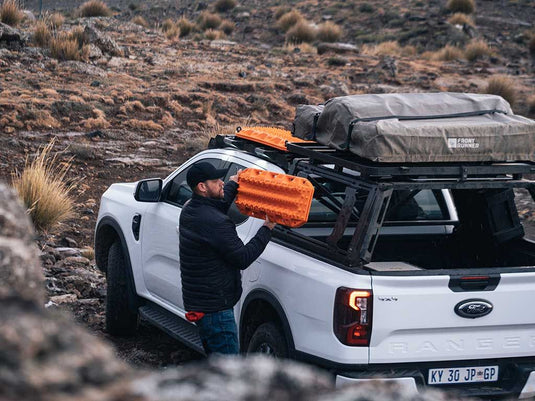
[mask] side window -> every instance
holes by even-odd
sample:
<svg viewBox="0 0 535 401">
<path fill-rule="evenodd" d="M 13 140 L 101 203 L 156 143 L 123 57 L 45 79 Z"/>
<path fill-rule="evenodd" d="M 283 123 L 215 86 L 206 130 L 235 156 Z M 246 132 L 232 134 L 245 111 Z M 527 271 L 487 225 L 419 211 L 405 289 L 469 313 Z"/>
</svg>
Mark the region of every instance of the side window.
<svg viewBox="0 0 535 401">
<path fill-rule="evenodd" d="M 165 186 L 164 193 L 163 201 L 170 203 L 177 206 L 182 207 L 192 196 L 192 191 L 187 183 L 186 179 L 188 170 L 193 164 L 187 168 L 176 175 L 170 183 Z M 209 159 L 204 159 L 198 161 L 200 162 L 208 162 L 212 164 L 217 168 L 220 168 L 222 162 L 218 159 Z"/>
<path fill-rule="evenodd" d="M 435 220 L 445 220 L 449 219 L 446 205 L 441 191 L 437 190 L 431 190 L 430 189 L 417 191 L 401 190 L 393 192 L 388 211 L 384 221 L 401 221 L 422 220 L 426 221 Z"/>
<path fill-rule="evenodd" d="M 227 214 L 236 225 L 240 224 L 247 220 L 248 216 L 240 213 L 234 201 L 229 209 Z M 224 181 L 227 182 L 231 176 L 236 174 L 238 170 L 242 169 L 244 170 L 247 168 L 236 163 L 232 163 L 230 166 L 226 176 L 225 175 Z"/>
</svg>

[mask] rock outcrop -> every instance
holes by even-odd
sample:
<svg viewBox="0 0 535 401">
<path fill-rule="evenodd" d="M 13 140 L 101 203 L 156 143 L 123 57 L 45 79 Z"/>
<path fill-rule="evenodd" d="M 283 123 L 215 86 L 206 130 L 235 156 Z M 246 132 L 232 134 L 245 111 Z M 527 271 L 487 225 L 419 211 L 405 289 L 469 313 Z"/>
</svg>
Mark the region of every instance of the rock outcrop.
<svg viewBox="0 0 535 401">
<path fill-rule="evenodd" d="M 335 400 L 428 401 L 457 400 L 449 394 L 432 391 L 417 394 L 410 390 L 396 385 L 377 382 L 351 386 L 335 390 L 332 376 L 313 367 L 295 362 L 257 356 L 246 358 L 240 357 L 216 358 L 152 374 L 136 371 L 119 360 L 109 345 L 74 323 L 70 317 L 44 307 L 43 277 L 30 221 L 12 190 L 0 182 L 0 400 L 87 401 L 107 400 L 160 401 L 212 400 L 261 401 L 268 399 L 295 401 L 308 400 L 322 401 Z"/>
<path fill-rule="evenodd" d="M 109 346 L 74 323 L 70 317 L 44 308 L 44 279 L 34 239 L 34 232 L 29 219 L 14 192 L 4 184 L 0 182 L 0 400 L 71 400 L 132 399 L 128 379 L 132 374 L 131 370 L 115 357 L 113 350 Z"/>
</svg>

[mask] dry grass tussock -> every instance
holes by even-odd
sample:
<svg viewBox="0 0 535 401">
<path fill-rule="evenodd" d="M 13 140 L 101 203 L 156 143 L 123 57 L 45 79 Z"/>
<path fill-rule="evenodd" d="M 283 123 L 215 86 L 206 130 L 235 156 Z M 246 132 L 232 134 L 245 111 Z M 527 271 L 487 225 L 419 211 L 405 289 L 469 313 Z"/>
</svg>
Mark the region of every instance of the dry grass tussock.
<svg viewBox="0 0 535 401">
<path fill-rule="evenodd" d="M 13 173 L 13 186 L 26 207 L 35 227 L 39 230 L 44 231 L 73 216 L 73 201 L 71 196 L 75 183 L 67 184 L 65 178 L 71 166 L 71 159 L 61 164 L 57 159 L 57 155 L 50 155 L 55 141 L 52 141 L 41 150 L 37 157 L 31 161 L 27 158 L 23 171 Z"/>
<path fill-rule="evenodd" d="M 174 39 L 180 36 L 180 29 L 175 23 L 172 27 L 165 32 L 165 36 L 169 39 Z"/>
<path fill-rule="evenodd" d="M 463 51 L 455 46 L 447 45 L 445 47 L 431 54 L 431 60 L 438 61 L 448 61 L 459 60 L 463 58 Z"/>
<path fill-rule="evenodd" d="M 88 17 L 111 16 L 112 12 L 109 8 L 103 1 L 97 0 L 89 0 L 81 5 L 77 12 L 80 17 Z"/>
<path fill-rule="evenodd" d="M 199 26 L 200 26 L 202 30 L 212 29 L 216 29 L 221 25 L 222 21 L 221 17 L 219 15 L 211 13 L 207 11 L 203 11 L 200 15 L 198 20 Z"/>
<path fill-rule="evenodd" d="M 373 46 L 364 45 L 362 49 L 362 53 L 367 55 L 380 56 L 413 56 L 417 53 L 417 49 L 413 46 L 407 46 L 403 47 L 399 45 L 398 41 L 386 41 Z"/>
<path fill-rule="evenodd" d="M 166 19 L 162 24 L 161 29 L 164 33 L 172 29 L 176 26 L 175 22 L 171 19 Z"/>
<path fill-rule="evenodd" d="M 298 10 L 292 10 L 282 15 L 278 20 L 277 19 L 276 27 L 284 32 L 286 32 L 291 28 L 298 24 L 300 22 L 304 22 L 305 20 L 303 16 Z"/>
<path fill-rule="evenodd" d="M 65 17 L 60 13 L 52 13 L 47 19 L 47 21 L 51 29 L 56 30 L 60 28 L 64 23 L 65 21 Z"/>
<path fill-rule="evenodd" d="M 178 20 L 177 24 L 180 30 L 180 37 L 184 37 L 189 35 L 195 28 L 195 23 L 191 22 L 190 20 L 183 16 Z"/>
<path fill-rule="evenodd" d="M 52 34 L 48 25 L 43 21 L 37 21 L 34 30 L 33 37 L 33 41 L 37 46 L 44 47 L 48 46 L 50 41 L 52 37 Z"/>
<path fill-rule="evenodd" d="M 464 25 L 475 26 L 474 22 L 470 16 L 466 14 L 462 13 L 455 13 L 448 19 L 448 23 L 452 24 L 453 25 Z"/>
<path fill-rule="evenodd" d="M 211 29 L 207 29 L 204 34 L 205 38 L 212 41 L 212 40 L 216 40 L 223 39 L 225 36 L 224 32 L 223 32 L 219 30 Z"/>
<path fill-rule="evenodd" d="M 225 12 L 230 10 L 236 7 L 237 5 L 237 1 L 235 0 L 218 0 L 214 3 L 214 7 L 216 11 L 221 12 Z"/>
<path fill-rule="evenodd" d="M 234 30 L 236 26 L 234 22 L 228 20 L 224 20 L 220 26 L 219 29 L 225 33 L 227 35 L 231 35 Z"/>
<path fill-rule="evenodd" d="M 492 51 L 488 45 L 484 40 L 480 39 L 478 40 L 473 40 L 466 46 L 465 51 L 465 57 L 468 61 L 472 62 L 482 58 L 488 56 L 492 55 Z"/>
<path fill-rule="evenodd" d="M 56 37 L 52 38 L 49 43 L 49 47 L 52 57 L 61 60 L 84 60 L 88 58 L 89 52 L 89 46 L 84 44 L 77 38 L 78 32 L 73 31 L 67 33 L 63 32 Z"/>
<path fill-rule="evenodd" d="M 0 7 L 0 22 L 12 26 L 16 26 L 22 21 L 24 17 L 24 13 L 20 9 L 18 2 L 15 0 L 5 0 Z"/>
<path fill-rule="evenodd" d="M 317 36 L 320 41 L 327 42 L 334 42 L 338 41 L 341 37 L 343 33 L 342 28 L 336 24 L 330 21 L 328 21 L 320 25 L 318 29 Z"/>
<path fill-rule="evenodd" d="M 298 43 L 286 42 L 282 50 L 286 53 L 294 53 L 296 52 L 310 54 L 317 54 L 317 48 L 314 46 L 308 43 Z"/>
<path fill-rule="evenodd" d="M 132 19 L 132 23 L 141 26 L 145 28 L 148 28 L 149 26 L 148 22 L 142 16 L 138 15 Z"/>
<path fill-rule="evenodd" d="M 485 89 L 484 88 L 484 93 L 498 95 L 502 97 L 509 102 L 512 107 L 515 104 L 517 99 L 517 90 L 514 81 L 510 77 L 502 75 L 498 75 L 490 78 Z"/>
<path fill-rule="evenodd" d="M 476 8 L 475 1 L 473 0 L 448 0 L 446 7 L 450 12 L 458 12 L 466 14 L 470 14 L 474 12 Z"/>
<path fill-rule="evenodd" d="M 317 33 L 315 28 L 305 21 L 300 21 L 294 26 L 287 31 L 286 36 L 286 42 L 300 43 L 304 42 L 306 43 L 310 43 L 314 41 Z"/>
</svg>

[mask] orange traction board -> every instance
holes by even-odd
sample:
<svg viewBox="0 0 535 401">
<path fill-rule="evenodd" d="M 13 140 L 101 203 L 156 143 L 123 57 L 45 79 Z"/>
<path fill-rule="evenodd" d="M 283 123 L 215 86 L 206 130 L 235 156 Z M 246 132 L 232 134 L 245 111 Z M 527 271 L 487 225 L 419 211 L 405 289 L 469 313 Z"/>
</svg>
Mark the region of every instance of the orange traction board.
<svg viewBox="0 0 535 401">
<path fill-rule="evenodd" d="M 239 175 L 239 184 L 236 203 L 241 213 L 254 217 L 265 219 L 266 214 L 270 221 L 289 227 L 298 227 L 307 222 L 314 191 L 313 185 L 305 178 L 255 169 L 248 168 Z"/>
<path fill-rule="evenodd" d="M 269 127 L 245 127 L 236 133 L 236 136 L 241 138 L 246 139 L 272 147 L 283 151 L 287 151 L 286 142 L 315 142 L 313 141 L 308 141 L 292 136 L 291 132 L 286 130 Z"/>
</svg>

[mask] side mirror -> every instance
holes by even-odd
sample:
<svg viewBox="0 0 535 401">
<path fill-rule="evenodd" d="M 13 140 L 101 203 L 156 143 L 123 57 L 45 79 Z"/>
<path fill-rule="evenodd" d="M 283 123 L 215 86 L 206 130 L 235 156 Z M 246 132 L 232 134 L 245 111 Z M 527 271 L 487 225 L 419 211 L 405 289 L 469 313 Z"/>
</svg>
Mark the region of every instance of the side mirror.
<svg viewBox="0 0 535 401">
<path fill-rule="evenodd" d="M 138 182 L 135 190 L 134 197 L 137 201 L 142 202 L 158 202 L 161 195 L 163 182 L 162 179 L 156 178 L 158 179 L 150 179 L 142 180 Z"/>
</svg>

